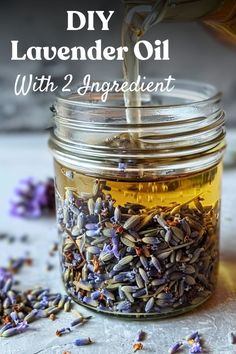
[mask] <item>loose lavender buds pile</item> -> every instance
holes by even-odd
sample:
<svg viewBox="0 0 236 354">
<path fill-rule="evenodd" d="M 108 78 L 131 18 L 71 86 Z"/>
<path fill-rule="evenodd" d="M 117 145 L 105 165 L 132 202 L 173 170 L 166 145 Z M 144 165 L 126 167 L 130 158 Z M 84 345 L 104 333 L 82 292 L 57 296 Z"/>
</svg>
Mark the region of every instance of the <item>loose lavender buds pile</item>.
<svg viewBox="0 0 236 354">
<path fill-rule="evenodd" d="M 37 218 L 43 215 L 53 212 L 55 209 L 55 203 L 54 182 L 52 178 L 48 178 L 45 182 L 35 182 L 32 178 L 28 178 L 21 181 L 15 191 L 16 197 L 11 203 L 11 207 L 10 211 L 11 215 L 26 218 Z"/>
<path fill-rule="evenodd" d="M 218 259 L 218 225 L 219 213 L 218 204 L 211 206 L 203 206 L 201 198 L 197 197 L 184 204 L 171 207 L 156 206 L 150 210 L 139 204 L 132 204 L 128 202 L 121 206 L 116 204 L 112 196 L 107 190 L 106 181 L 96 181 L 91 193 L 76 193 L 74 189 L 67 188 L 63 200 L 58 194 L 57 209 L 57 216 L 62 239 L 62 266 L 64 283 L 69 294 L 78 302 L 97 310 L 111 313 L 130 314 L 137 316 L 149 314 L 170 314 L 192 307 L 202 302 L 211 295 L 215 285 Z"/>
<path fill-rule="evenodd" d="M 14 279 L 12 274 L 8 269 L 0 268 L 0 322 L 3 325 L 0 330 L 0 337 L 6 337 L 13 336 L 21 333 L 28 329 L 30 323 L 38 319 L 48 317 L 53 314 L 54 315 L 64 309 L 64 311 L 70 311 L 71 307 L 71 300 L 67 295 L 55 294 L 50 293 L 49 289 L 37 288 L 29 290 L 25 292 L 20 291 L 13 288 Z M 15 269 L 13 269 L 14 273 Z"/>
</svg>

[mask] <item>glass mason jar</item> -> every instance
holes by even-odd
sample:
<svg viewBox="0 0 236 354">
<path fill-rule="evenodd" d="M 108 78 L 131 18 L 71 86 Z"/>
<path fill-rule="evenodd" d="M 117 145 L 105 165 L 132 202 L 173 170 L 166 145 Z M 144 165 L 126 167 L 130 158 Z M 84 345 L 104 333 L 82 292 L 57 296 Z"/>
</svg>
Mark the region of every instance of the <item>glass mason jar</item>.
<svg viewBox="0 0 236 354">
<path fill-rule="evenodd" d="M 219 256 L 220 203 L 221 193 L 222 159 L 225 146 L 224 114 L 221 107 L 221 95 L 210 85 L 185 81 L 179 81 L 172 92 L 143 96 L 140 109 L 141 120 L 139 124 L 126 124 L 126 112 L 138 108 L 124 108 L 122 94 L 110 94 L 106 103 L 101 103 L 99 95 L 91 92 L 82 97 L 77 94 L 57 98 L 55 105 L 55 126 L 49 143 L 54 155 L 57 211 L 57 220 L 60 236 L 60 255 L 62 275 L 67 292 L 78 303 L 100 312 L 137 318 L 143 318 L 171 316 L 190 310 L 202 303 L 214 293 Z"/>
</svg>

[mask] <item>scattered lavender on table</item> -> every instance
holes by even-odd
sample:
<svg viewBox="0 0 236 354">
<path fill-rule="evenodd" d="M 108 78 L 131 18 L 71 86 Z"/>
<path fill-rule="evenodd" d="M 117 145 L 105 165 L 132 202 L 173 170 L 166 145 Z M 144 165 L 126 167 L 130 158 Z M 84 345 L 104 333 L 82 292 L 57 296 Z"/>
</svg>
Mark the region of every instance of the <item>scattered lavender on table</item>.
<svg viewBox="0 0 236 354">
<path fill-rule="evenodd" d="M 0 325 L 3 324 L 0 328 L 0 337 L 10 337 L 22 333 L 28 329 L 30 323 L 41 318 L 49 317 L 63 310 L 65 311 L 69 311 L 71 307 L 71 299 L 66 295 L 62 295 L 58 293 L 51 293 L 50 290 L 38 287 L 24 292 L 13 288 L 14 282 L 13 274 L 22 267 L 22 257 L 18 260 L 14 260 L 13 264 L 17 263 L 17 266 L 12 267 L 11 262 L 10 263 L 9 268 L 0 268 Z"/>
<path fill-rule="evenodd" d="M 56 336 L 60 337 L 65 334 L 68 333 L 72 332 L 74 327 L 81 325 L 87 322 L 91 317 L 92 316 L 84 317 L 83 316 L 76 319 L 71 322 L 69 327 L 63 327 L 63 328 L 56 331 Z"/>
<path fill-rule="evenodd" d="M 0 302 L 2 305 L 0 308 L 0 319 L 2 323 L 2 327 L 0 329 L 0 337 L 8 337 L 23 333 L 28 329 L 30 323 L 41 318 L 50 317 L 52 314 L 57 313 L 63 309 L 66 310 L 66 304 L 70 303 L 71 299 L 66 295 L 50 293 L 49 289 L 39 288 L 32 289 L 25 292 L 13 289 L 13 274 L 8 270 L 0 267 Z M 187 335 L 184 342 L 177 342 L 171 346 L 168 352 L 170 354 L 174 354 L 184 347 L 184 344 L 188 345 L 189 349 L 189 353 L 202 353 L 201 337 L 197 331 Z M 60 329 L 56 331 L 56 335 L 60 337 L 65 334 L 72 332 L 74 327 L 81 325 L 87 322 L 91 317 L 84 317 L 79 314 L 80 317 L 72 321 L 69 326 Z M 141 342 L 145 339 L 146 335 L 145 331 L 140 330 L 136 337 L 136 341 L 133 346 L 134 352 L 143 349 L 143 345 Z M 90 338 L 78 338 L 72 343 L 77 346 L 82 346 L 91 344 L 92 342 Z M 113 296 L 107 292 L 106 295 L 108 298 Z M 230 333 L 230 339 L 234 338 L 233 333 Z"/>
<path fill-rule="evenodd" d="M 54 182 L 52 178 L 49 178 L 45 181 L 41 181 L 37 182 L 31 177 L 20 181 L 19 186 L 15 190 L 16 197 L 11 203 L 11 207 L 10 211 L 11 215 L 26 218 L 37 218 L 54 211 L 55 207 L 55 203 L 54 198 L 55 198 L 54 187 Z"/>
</svg>

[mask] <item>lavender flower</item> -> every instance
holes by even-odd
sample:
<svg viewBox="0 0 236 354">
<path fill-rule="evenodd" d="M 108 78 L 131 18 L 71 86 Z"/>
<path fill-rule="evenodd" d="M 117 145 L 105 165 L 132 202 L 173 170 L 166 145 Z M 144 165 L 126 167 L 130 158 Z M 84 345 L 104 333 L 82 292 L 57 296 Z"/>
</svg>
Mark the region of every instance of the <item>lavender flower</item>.
<svg viewBox="0 0 236 354">
<path fill-rule="evenodd" d="M 10 211 L 11 215 L 20 217 L 29 218 L 37 218 L 41 216 L 46 213 L 53 211 L 55 209 L 54 192 L 54 183 L 52 178 L 47 179 L 45 182 L 35 182 L 31 177 L 24 180 L 20 181 L 19 187 L 16 188 L 15 192 L 16 196 L 15 200 L 11 202 L 11 207 Z"/>
<path fill-rule="evenodd" d="M 193 344 L 190 349 L 189 353 L 202 353 L 203 351 L 200 343 L 198 342 L 197 342 Z"/>
</svg>

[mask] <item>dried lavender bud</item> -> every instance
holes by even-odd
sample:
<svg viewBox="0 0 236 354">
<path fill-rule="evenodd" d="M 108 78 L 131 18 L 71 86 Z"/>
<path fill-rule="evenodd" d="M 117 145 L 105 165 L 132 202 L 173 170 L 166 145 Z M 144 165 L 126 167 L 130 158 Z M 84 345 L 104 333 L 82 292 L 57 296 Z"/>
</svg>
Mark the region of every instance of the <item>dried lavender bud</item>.
<svg viewBox="0 0 236 354">
<path fill-rule="evenodd" d="M 178 342 L 174 344 L 169 348 L 168 353 L 170 354 L 174 354 L 182 347 L 183 343 L 182 342 Z"/>
<path fill-rule="evenodd" d="M 1 336 L 4 337 L 8 337 L 13 336 L 19 334 L 16 327 L 12 328 L 10 328 L 1 333 Z"/>
<path fill-rule="evenodd" d="M 73 343 L 74 345 L 78 346 L 82 346 L 89 345 L 93 343 L 89 337 L 87 338 L 83 338 L 74 340 Z"/>
<path fill-rule="evenodd" d="M 198 331 L 194 332 L 187 336 L 186 335 L 186 339 L 185 337 L 186 341 L 194 340 L 198 335 Z"/>
<path fill-rule="evenodd" d="M 37 309 L 33 309 L 29 314 L 25 316 L 24 320 L 28 323 L 30 323 L 34 321 L 36 319 L 37 319 L 38 310 Z"/>
<path fill-rule="evenodd" d="M 71 299 L 68 299 L 64 305 L 64 310 L 65 312 L 69 312 L 71 309 L 72 304 L 71 303 Z"/>
<path fill-rule="evenodd" d="M 16 326 L 18 333 L 24 332 L 27 328 L 28 329 L 29 326 L 27 322 L 25 320 L 21 322 L 18 322 L 17 326 Z"/>
<path fill-rule="evenodd" d="M 81 317 L 77 319 L 75 319 L 75 320 L 71 322 L 70 326 L 73 327 L 78 325 L 79 324 L 83 323 L 84 319 L 85 318 Z"/>
<path fill-rule="evenodd" d="M 2 336 L 2 333 L 13 327 L 13 324 L 12 323 L 8 323 L 4 325 L 0 330 L 0 336 Z"/>
<path fill-rule="evenodd" d="M 57 334 L 55 335 L 59 337 L 62 336 L 64 334 L 72 332 L 70 331 L 72 330 L 68 327 L 69 328 L 62 328 L 58 330 L 57 330 L 55 334 Z"/>
<path fill-rule="evenodd" d="M 21 321 L 23 322 L 18 322 L 16 326 L 17 327 L 9 328 L 7 329 L 2 332 L 1 335 L 3 337 L 8 337 L 13 336 L 19 334 L 23 332 L 27 329 L 28 329 L 29 326 L 27 322 L 25 321 Z"/>
<path fill-rule="evenodd" d="M 138 342 L 144 341 L 146 337 L 146 333 L 142 330 L 140 330 L 137 334 L 135 341 Z"/>
<path fill-rule="evenodd" d="M 7 279 L 2 289 L 2 292 L 5 293 L 6 293 L 11 289 L 13 281 L 12 283 L 12 279 Z"/>
</svg>

